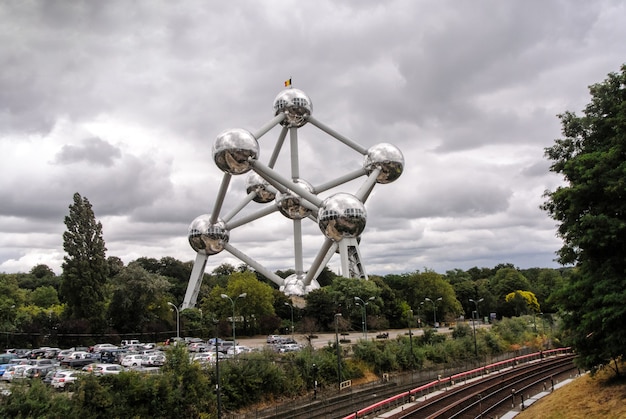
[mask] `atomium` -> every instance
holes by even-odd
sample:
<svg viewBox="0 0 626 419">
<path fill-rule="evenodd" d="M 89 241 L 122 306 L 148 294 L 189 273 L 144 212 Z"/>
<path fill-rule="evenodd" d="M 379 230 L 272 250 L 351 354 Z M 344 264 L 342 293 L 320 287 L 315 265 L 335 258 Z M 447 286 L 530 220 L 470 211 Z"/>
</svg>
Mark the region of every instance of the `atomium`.
<svg viewBox="0 0 626 419">
<path fill-rule="evenodd" d="M 225 250 L 276 284 L 282 292 L 288 295 L 304 295 L 320 286 L 316 279 L 334 255 L 340 254 L 341 276 L 367 279 L 359 248 L 367 220 L 366 202 L 376 184 L 388 184 L 399 178 L 404 169 L 404 158 L 401 151 L 392 144 L 382 142 L 366 148 L 335 131 L 312 116 L 313 105 L 308 95 L 299 89 L 289 88 L 278 93 L 273 104 L 274 117 L 256 132 L 239 129 L 226 130 L 218 135 L 213 145 L 213 158 L 216 165 L 223 173 L 222 182 L 211 213 L 200 215 L 189 225 L 188 240 L 196 255 L 182 309 L 195 306 L 208 258 Z M 253 222 L 278 211 L 293 224 L 294 274 L 283 279 L 233 245 L 231 239 L 236 239 L 235 229 Z M 316 184 L 304 178 L 300 172 L 298 146 L 298 129 L 307 124 L 311 125 L 346 146 L 346 150 L 363 155 L 363 166 L 341 176 Z M 322 234 L 322 243 L 307 269 L 304 265 L 302 226 L 306 222 L 315 222 Z M 221 214 L 232 177 L 248 173 L 245 183 L 246 196 L 232 207 L 227 214 Z M 273 153 L 266 164 L 260 160 L 259 139 L 278 126 L 280 130 Z M 289 155 L 291 172 L 285 177 L 274 167 L 288 134 L 291 151 Z M 342 186 L 361 177 L 365 179 L 356 192 L 336 191 Z M 242 211 L 252 202 L 263 207 L 246 214 Z M 329 165 L 333 162 L 323 161 Z"/>
</svg>

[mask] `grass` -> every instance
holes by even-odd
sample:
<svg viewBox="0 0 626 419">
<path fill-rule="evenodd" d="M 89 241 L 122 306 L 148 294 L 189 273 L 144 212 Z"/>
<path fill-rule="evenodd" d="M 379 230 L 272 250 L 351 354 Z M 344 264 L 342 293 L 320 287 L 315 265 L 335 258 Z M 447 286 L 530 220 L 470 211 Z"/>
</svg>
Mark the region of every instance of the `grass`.
<svg viewBox="0 0 626 419">
<path fill-rule="evenodd" d="M 607 419 L 621 419 L 626 418 L 626 377 L 616 378 L 613 371 L 606 369 L 593 376 L 585 375 L 556 390 L 552 394 L 537 401 L 526 410 L 518 415 L 515 419 L 533 419 L 537 418 L 546 419 L 594 419 L 598 418 Z"/>
</svg>

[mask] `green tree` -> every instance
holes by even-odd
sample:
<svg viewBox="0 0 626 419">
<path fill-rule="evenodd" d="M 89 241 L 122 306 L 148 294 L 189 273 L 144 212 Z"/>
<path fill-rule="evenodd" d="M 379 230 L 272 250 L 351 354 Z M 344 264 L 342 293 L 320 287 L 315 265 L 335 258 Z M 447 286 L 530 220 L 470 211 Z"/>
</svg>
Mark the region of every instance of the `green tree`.
<svg viewBox="0 0 626 419">
<path fill-rule="evenodd" d="M 120 333 L 133 333 L 147 331 L 147 326 L 158 321 L 162 312 L 161 308 L 166 308 L 165 296 L 170 286 L 169 282 L 162 276 L 148 272 L 136 262 L 132 262 L 124 268 L 111 280 L 112 292 L 111 301 L 109 305 L 109 317 L 114 328 Z"/>
<path fill-rule="evenodd" d="M 564 326 L 570 331 L 571 342 L 579 356 L 579 366 L 591 368 L 612 363 L 616 373 L 620 375 L 617 360 L 626 354 L 626 274 L 626 136 L 626 65 L 622 65 L 620 73 L 610 73 L 603 82 L 590 86 L 591 101 L 579 116 L 570 111 L 560 115 L 563 138 L 556 140 L 554 145 L 545 150 L 546 157 L 553 162 L 550 170 L 563 176 L 565 184 L 545 194 L 547 200 L 542 207 L 558 222 L 558 234 L 564 241 L 558 253 L 561 264 L 575 264 L 578 270 L 556 300 L 563 313 Z"/>
<path fill-rule="evenodd" d="M 106 249 L 104 240 L 102 236 L 102 224 L 96 221 L 92 207 L 87 198 L 83 198 L 78 192 L 73 195 L 73 204 L 69 206 L 69 215 L 65 217 L 65 223 L 67 230 L 63 235 L 63 247 L 66 254 L 62 265 L 63 273 L 60 289 L 60 297 L 67 305 L 67 315 L 73 319 L 85 319 L 89 321 L 92 331 L 104 331 L 105 299 L 105 287 L 108 267 L 105 255 Z"/>
</svg>

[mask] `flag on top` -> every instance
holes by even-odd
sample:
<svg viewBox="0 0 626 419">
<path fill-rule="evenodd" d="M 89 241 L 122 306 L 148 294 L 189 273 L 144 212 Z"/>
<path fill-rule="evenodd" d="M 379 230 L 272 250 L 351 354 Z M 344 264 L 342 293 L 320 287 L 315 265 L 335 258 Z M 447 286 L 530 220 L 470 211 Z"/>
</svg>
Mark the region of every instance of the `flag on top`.
<svg viewBox="0 0 626 419">
<path fill-rule="evenodd" d="M 291 78 L 289 79 L 284 82 L 284 86 L 287 87 L 291 86 L 292 82 L 291 84 Z"/>
</svg>

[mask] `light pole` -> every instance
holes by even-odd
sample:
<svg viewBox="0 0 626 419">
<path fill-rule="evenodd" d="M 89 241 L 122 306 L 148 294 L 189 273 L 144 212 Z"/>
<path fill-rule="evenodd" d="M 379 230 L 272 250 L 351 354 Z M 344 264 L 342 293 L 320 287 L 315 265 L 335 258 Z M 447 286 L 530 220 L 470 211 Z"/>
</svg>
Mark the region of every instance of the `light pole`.
<svg viewBox="0 0 626 419">
<path fill-rule="evenodd" d="M 236 325 L 235 320 L 235 300 L 239 298 L 245 298 L 247 295 L 247 293 L 243 293 L 239 295 L 234 299 L 230 297 L 226 294 L 221 294 L 221 298 L 230 300 L 230 301 L 232 305 L 232 326 L 233 342 L 233 346 L 236 346 L 236 333 L 235 329 Z M 233 350 L 235 355 L 237 352 L 235 348 Z"/>
<path fill-rule="evenodd" d="M 355 296 L 354 299 L 356 303 L 357 306 L 361 305 L 362 307 L 362 329 L 364 337 L 367 341 L 367 322 L 366 315 L 367 317 L 366 309 L 366 305 L 369 304 L 369 301 L 372 301 L 376 298 L 372 296 L 368 300 L 368 302 L 365 302 L 364 300 L 357 296 Z M 361 304 L 358 303 L 360 302 Z"/>
<path fill-rule="evenodd" d="M 291 335 L 292 341 L 294 338 L 294 316 L 293 305 L 292 305 L 287 302 L 283 303 L 287 306 L 289 306 L 291 310 Z"/>
<path fill-rule="evenodd" d="M 177 339 L 181 338 L 180 337 L 180 312 L 177 306 L 174 304 L 170 302 L 168 302 L 168 305 L 172 306 L 175 309 L 177 317 Z M 177 343 L 178 345 L 178 342 Z"/>
<path fill-rule="evenodd" d="M 475 325 L 474 312 L 472 312 L 472 318 L 473 330 L 474 338 L 475 354 L 476 358 L 478 356 L 477 351 L 477 346 L 476 329 Z M 476 318 L 479 318 L 478 304 L 484 300 L 483 298 L 478 299 L 480 300 L 469 299 L 470 302 L 474 303 L 476 308 L 475 312 L 476 314 Z"/>
<path fill-rule="evenodd" d="M 413 317 L 413 310 L 411 309 L 410 308 L 408 312 L 409 314 L 409 318 L 407 319 L 408 323 L 409 335 L 410 340 L 410 344 L 411 360 L 413 361 L 414 356 L 413 351 L 412 333 L 411 328 L 411 321 Z"/>
<path fill-rule="evenodd" d="M 215 354 L 216 376 L 216 386 L 217 408 L 217 419 L 222 419 L 221 398 L 220 378 L 219 365 L 219 361 L 218 338 L 218 327 L 219 321 L 214 318 L 215 332 Z"/>
<path fill-rule="evenodd" d="M 434 309 L 434 327 L 437 328 L 436 313 L 437 309 L 436 306 L 436 302 L 442 300 L 442 297 L 440 297 L 435 300 L 429 299 L 431 298 L 426 297 L 424 301 L 428 301 L 432 302 Z"/>
<path fill-rule="evenodd" d="M 338 382 L 338 390 L 341 390 L 341 367 L 340 350 L 338 334 L 338 318 L 342 316 L 342 314 L 340 313 L 336 313 L 335 316 L 336 341 L 337 359 Z"/>
</svg>

